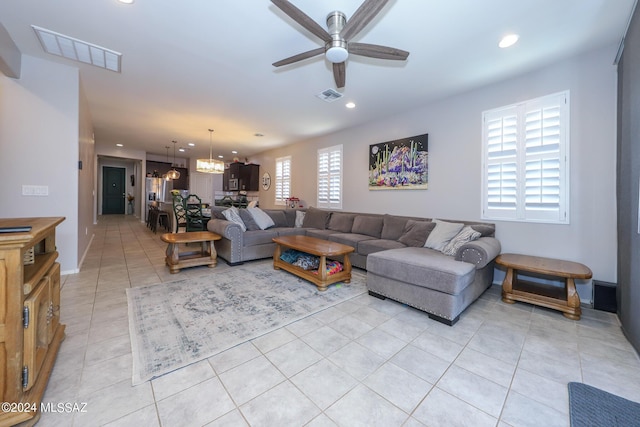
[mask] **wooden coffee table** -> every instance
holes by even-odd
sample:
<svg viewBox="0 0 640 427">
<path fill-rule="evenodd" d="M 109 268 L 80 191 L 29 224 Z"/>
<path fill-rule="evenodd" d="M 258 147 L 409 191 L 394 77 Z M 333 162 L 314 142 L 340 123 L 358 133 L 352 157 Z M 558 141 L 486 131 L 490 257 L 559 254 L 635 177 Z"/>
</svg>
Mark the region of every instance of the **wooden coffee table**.
<svg viewBox="0 0 640 427">
<path fill-rule="evenodd" d="M 220 235 L 206 231 L 198 231 L 194 232 L 174 233 L 166 233 L 161 236 L 162 241 L 168 243 L 166 254 L 165 263 L 170 269 L 170 273 L 174 274 L 179 272 L 181 268 L 206 265 L 211 268 L 217 266 L 217 253 L 214 245 L 214 241 L 222 239 Z M 182 252 L 179 251 L 179 244 L 201 243 L 199 250 Z"/>
<path fill-rule="evenodd" d="M 319 291 L 325 291 L 329 285 L 338 282 L 350 283 L 352 266 L 348 254 L 354 251 L 353 247 L 334 242 L 306 236 L 291 235 L 278 237 L 272 239 L 277 245 L 273 255 L 274 269 L 283 269 L 299 277 L 309 281 L 315 284 Z M 314 275 L 314 270 L 307 270 L 281 260 L 282 247 L 294 249 L 303 252 L 320 257 L 320 264 L 318 269 Z M 337 256 L 344 256 L 343 263 L 343 270 L 332 275 L 328 275 L 326 269 L 326 261 L 327 257 L 335 257 Z"/>
<path fill-rule="evenodd" d="M 579 320 L 581 315 L 580 299 L 575 287 L 575 279 L 588 279 L 592 277 L 592 272 L 587 266 L 574 262 L 533 256 L 514 254 L 501 254 L 496 259 L 496 263 L 508 268 L 502 286 L 502 301 L 513 304 L 517 301 L 525 302 L 561 311 L 565 317 L 575 320 Z M 541 275 L 564 280 L 564 287 L 548 285 L 522 280 L 517 277 L 519 272 Z"/>
</svg>

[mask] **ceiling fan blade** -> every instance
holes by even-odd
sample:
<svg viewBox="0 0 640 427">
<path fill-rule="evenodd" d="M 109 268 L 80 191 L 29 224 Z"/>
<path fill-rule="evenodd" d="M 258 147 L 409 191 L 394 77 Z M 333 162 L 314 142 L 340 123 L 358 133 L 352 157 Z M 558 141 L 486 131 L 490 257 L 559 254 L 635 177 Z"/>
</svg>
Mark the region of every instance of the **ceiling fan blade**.
<svg viewBox="0 0 640 427">
<path fill-rule="evenodd" d="M 322 54 L 324 54 L 325 50 L 323 46 L 322 48 L 317 48 L 306 52 L 300 53 L 284 59 L 276 62 L 271 65 L 278 67 L 296 62 Z"/>
<path fill-rule="evenodd" d="M 311 18 L 287 0 L 271 0 L 274 5 L 275 5 L 295 21 L 310 32 L 326 42 L 332 41 L 329 33 Z"/>
<path fill-rule="evenodd" d="M 389 0 L 365 0 L 348 21 L 340 32 L 340 36 L 345 39 L 349 40 L 363 29 L 380 11 L 386 4 Z"/>
<path fill-rule="evenodd" d="M 357 55 L 375 58 L 391 60 L 406 60 L 409 55 L 409 52 L 399 49 L 385 46 L 362 43 L 349 43 L 349 53 Z"/>
<path fill-rule="evenodd" d="M 343 63 L 333 63 L 333 68 L 334 78 L 337 88 L 342 88 L 345 86 L 346 76 L 346 69 L 345 62 L 341 62 Z"/>
</svg>

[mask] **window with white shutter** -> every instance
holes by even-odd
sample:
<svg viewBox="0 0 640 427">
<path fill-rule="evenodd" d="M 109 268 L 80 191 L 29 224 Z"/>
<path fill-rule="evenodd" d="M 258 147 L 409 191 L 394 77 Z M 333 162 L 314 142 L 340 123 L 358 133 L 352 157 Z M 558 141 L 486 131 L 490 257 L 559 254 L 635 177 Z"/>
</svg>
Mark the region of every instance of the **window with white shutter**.
<svg viewBox="0 0 640 427">
<path fill-rule="evenodd" d="M 276 158 L 275 188 L 275 205 L 286 205 L 288 197 L 291 197 L 291 156 Z"/>
<path fill-rule="evenodd" d="M 317 207 L 321 208 L 338 209 L 342 209 L 342 145 L 330 147 L 318 150 L 318 179 L 317 202 Z"/>
<path fill-rule="evenodd" d="M 483 200 L 482 219 L 524 221 L 555 223 L 569 223 L 569 92 L 567 91 L 514 105 L 483 112 Z"/>
</svg>

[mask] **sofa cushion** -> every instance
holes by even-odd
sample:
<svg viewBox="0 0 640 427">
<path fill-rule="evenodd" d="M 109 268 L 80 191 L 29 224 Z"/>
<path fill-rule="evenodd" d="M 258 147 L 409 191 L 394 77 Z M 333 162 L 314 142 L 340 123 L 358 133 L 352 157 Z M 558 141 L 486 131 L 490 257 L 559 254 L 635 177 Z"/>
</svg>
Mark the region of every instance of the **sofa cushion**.
<svg viewBox="0 0 640 427">
<path fill-rule="evenodd" d="M 234 207 L 232 207 L 227 209 L 222 212 L 226 220 L 233 222 L 239 225 L 242 231 L 246 231 L 246 227 L 240 216 L 238 209 Z"/>
<path fill-rule="evenodd" d="M 303 222 L 302 228 L 309 228 L 326 229 L 330 219 L 331 213 L 332 212 L 314 208 L 309 208 L 306 212 Z"/>
<path fill-rule="evenodd" d="M 357 234 L 361 234 L 377 238 L 380 238 L 383 225 L 383 217 L 379 217 L 363 215 L 357 215 L 354 220 L 351 232 Z"/>
<path fill-rule="evenodd" d="M 275 243 L 271 240 L 279 235 L 276 230 L 272 228 L 272 229 L 263 230 L 247 231 L 243 233 L 243 246 L 248 247 L 262 244 Z"/>
<path fill-rule="evenodd" d="M 276 227 L 286 227 L 288 226 L 287 219 L 285 215 L 283 210 L 279 209 L 268 209 L 270 210 L 265 210 L 265 213 L 273 220 L 275 228 Z"/>
<path fill-rule="evenodd" d="M 425 247 L 440 251 L 444 248 L 449 241 L 461 231 L 464 226 L 464 223 L 455 223 L 434 219 L 433 221 L 436 225 L 432 232 L 429 235 L 423 247 Z"/>
<path fill-rule="evenodd" d="M 408 220 L 403 232 L 398 241 L 410 247 L 423 247 L 430 233 L 435 227 L 435 223 L 428 221 L 424 221 Z"/>
<path fill-rule="evenodd" d="M 370 240 L 365 240 L 358 243 L 357 250 L 358 254 L 366 256 L 367 255 L 384 250 L 400 248 L 407 247 L 402 243 L 395 240 L 374 239 Z"/>
<path fill-rule="evenodd" d="M 354 247 L 357 251 L 359 241 L 360 242 L 366 240 L 372 240 L 371 236 L 363 234 L 349 233 L 335 233 L 328 236 L 328 240 Z"/>
<path fill-rule="evenodd" d="M 299 228 L 285 227 L 274 227 L 269 229 L 277 232 L 278 236 L 295 235 L 306 235 L 306 229 Z"/>
<path fill-rule="evenodd" d="M 446 255 L 455 255 L 460 247 L 466 243 L 478 239 L 482 234 L 469 226 L 465 226 L 457 235 L 453 237 L 449 243 L 442 249 L 442 253 Z"/>
<path fill-rule="evenodd" d="M 453 257 L 445 255 L 440 252 L 427 248 L 406 247 L 373 253 L 367 257 L 367 271 L 377 275 L 418 286 L 427 288 L 454 295 L 458 295 L 475 280 L 475 267 L 470 263 L 455 261 Z"/>
<path fill-rule="evenodd" d="M 494 237 L 495 235 L 495 225 L 493 224 L 470 224 L 470 227 L 477 231 L 481 233 L 481 237 Z"/>
<path fill-rule="evenodd" d="M 385 213 L 383 220 L 383 225 L 381 233 L 381 239 L 394 240 L 398 240 L 402 235 L 408 219 L 386 214 Z"/>
<path fill-rule="evenodd" d="M 264 230 L 268 228 L 272 227 L 276 225 L 275 221 L 273 220 L 271 216 L 261 209 L 256 207 L 248 208 L 244 209 L 250 214 L 254 221 L 260 229 Z M 249 227 L 246 228 L 249 229 Z"/>
<path fill-rule="evenodd" d="M 296 216 L 298 211 L 293 209 L 283 209 L 285 210 L 280 210 L 285 214 L 286 222 L 286 226 L 289 227 L 294 227 L 295 225 Z"/>
<path fill-rule="evenodd" d="M 258 226 L 258 225 L 254 220 L 252 215 L 246 210 L 248 209 L 239 209 L 238 211 L 241 218 L 243 222 L 246 227 L 247 231 L 253 231 L 262 229 Z"/>
<path fill-rule="evenodd" d="M 329 222 L 328 229 L 343 233 L 351 233 L 353 223 L 356 215 L 337 212 L 333 212 L 331 216 Z"/>
</svg>

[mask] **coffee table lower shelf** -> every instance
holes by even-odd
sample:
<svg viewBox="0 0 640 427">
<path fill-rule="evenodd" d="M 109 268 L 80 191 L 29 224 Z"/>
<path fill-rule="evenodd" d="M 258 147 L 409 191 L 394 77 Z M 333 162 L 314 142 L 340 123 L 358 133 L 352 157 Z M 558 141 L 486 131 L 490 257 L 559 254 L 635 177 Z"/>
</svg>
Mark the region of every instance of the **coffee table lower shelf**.
<svg viewBox="0 0 640 427">
<path fill-rule="evenodd" d="M 291 273 L 299 277 L 311 282 L 316 285 L 319 291 L 325 291 L 329 285 L 339 282 L 349 283 L 351 279 L 351 269 L 348 271 L 345 270 L 326 276 L 326 279 L 322 279 L 320 273 L 322 270 L 322 261 L 318 270 L 305 270 L 302 268 L 279 259 L 274 260 L 274 269 L 282 269 Z M 323 267 L 326 272 L 326 260 Z"/>
</svg>

